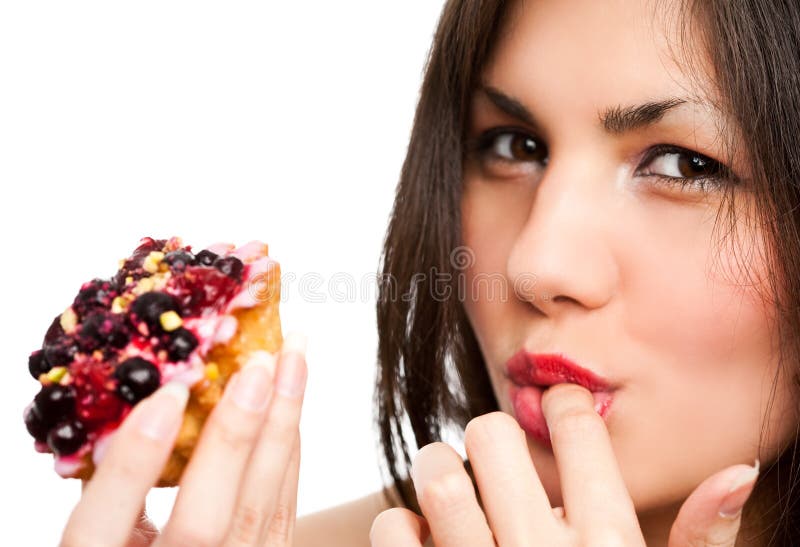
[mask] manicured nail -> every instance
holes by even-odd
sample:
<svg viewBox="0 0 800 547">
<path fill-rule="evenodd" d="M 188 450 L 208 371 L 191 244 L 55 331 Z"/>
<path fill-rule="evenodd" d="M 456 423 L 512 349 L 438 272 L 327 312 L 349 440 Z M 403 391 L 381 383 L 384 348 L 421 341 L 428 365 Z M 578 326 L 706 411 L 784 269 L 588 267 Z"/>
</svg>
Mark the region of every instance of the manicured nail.
<svg viewBox="0 0 800 547">
<path fill-rule="evenodd" d="M 281 351 L 282 355 L 276 383 L 276 390 L 285 397 L 296 398 L 300 397 L 303 392 L 305 386 L 307 374 L 304 364 L 307 341 L 306 337 L 302 333 L 296 332 L 291 332 L 285 337 Z"/>
<path fill-rule="evenodd" d="M 233 402 L 242 409 L 253 412 L 259 412 L 264 410 L 268 404 L 275 367 L 276 356 L 266 351 L 257 351 L 251 354 L 246 364 L 236 376 L 230 389 Z"/>
<path fill-rule="evenodd" d="M 154 394 L 138 404 L 134 409 L 139 411 L 134 418 L 136 427 L 142 434 L 155 440 L 162 440 L 167 439 L 176 434 L 182 422 L 183 414 L 189 395 L 189 388 L 184 384 L 173 380 L 160 388 Z"/>
<path fill-rule="evenodd" d="M 754 467 L 745 470 L 739 474 L 733 482 L 729 490 L 728 494 L 724 499 L 720 506 L 719 514 L 721 518 L 732 519 L 738 517 L 742 510 L 744 505 L 752 492 L 753 487 L 760 470 L 760 462 L 757 458 Z"/>
</svg>

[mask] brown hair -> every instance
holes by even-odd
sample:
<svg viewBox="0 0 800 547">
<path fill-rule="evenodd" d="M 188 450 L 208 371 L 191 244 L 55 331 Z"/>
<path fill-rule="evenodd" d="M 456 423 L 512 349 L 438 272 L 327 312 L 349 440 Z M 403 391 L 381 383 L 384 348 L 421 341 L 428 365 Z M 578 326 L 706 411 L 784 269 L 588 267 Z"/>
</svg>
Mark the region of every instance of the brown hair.
<svg viewBox="0 0 800 547">
<path fill-rule="evenodd" d="M 381 257 L 377 311 L 379 339 L 375 401 L 383 456 L 401 504 L 420 512 L 409 476 L 411 463 L 407 437 L 412 434 L 417 448 L 440 439 L 448 426 L 464 428 L 471 418 L 498 409 L 483 358 L 461 302 L 455 298 L 437 298 L 436 276 L 458 279 L 460 270 L 452 255 L 461 245 L 460 205 L 465 134 L 471 96 L 513 2 L 494 0 L 449 0 L 443 8 L 427 62 L 407 154 L 403 165 Z M 795 327 L 800 324 L 800 92 L 800 6 L 793 0 L 682 0 L 680 11 L 692 34 L 688 42 L 683 31 L 679 48 L 686 54 L 689 42 L 700 44 L 699 51 L 710 59 L 710 74 L 722 110 L 730 115 L 742 139 L 750 170 L 747 187 L 756 205 L 756 219 L 764 229 L 766 259 L 770 265 L 768 279 L 780 345 L 779 374 L 788 374 L 797 388 L 800 343 Z M 741 536 L 757 537 L 769 545 L 800 545 L 800 495 L 797 491 L 800 462 L 795 463 L 797 434 L 782 449 L 776 461 L 762 461 L 762 472 L 744 510 Z M 738 220 L 731 213 L 729 234 Z"/>
</svg>

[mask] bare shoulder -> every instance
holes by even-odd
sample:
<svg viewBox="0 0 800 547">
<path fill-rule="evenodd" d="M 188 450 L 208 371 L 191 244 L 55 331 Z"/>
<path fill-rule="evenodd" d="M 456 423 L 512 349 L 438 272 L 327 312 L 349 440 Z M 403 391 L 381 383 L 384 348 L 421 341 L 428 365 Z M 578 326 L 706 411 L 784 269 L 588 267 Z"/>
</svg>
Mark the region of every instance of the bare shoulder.
<svg viewBox="0 0 800 547">
<path fill-rule="evenodd" d="M 382 489 L 360 498 L 298 518 L 295 527 L 293 547 L 314 547 L 322 545 L 330 547 L 369 547 L 369 532 L 373 521 L 378 514 L 391 507 L 400 505 L 399 499 L 392 491 Z"/>
</svg>

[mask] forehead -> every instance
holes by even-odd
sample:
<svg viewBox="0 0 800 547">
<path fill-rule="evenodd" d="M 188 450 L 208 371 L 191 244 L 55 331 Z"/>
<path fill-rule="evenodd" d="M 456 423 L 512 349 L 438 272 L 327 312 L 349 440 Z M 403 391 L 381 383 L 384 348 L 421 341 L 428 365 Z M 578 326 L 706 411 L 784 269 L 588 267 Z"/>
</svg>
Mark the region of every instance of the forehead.
<svg viewBox="0 0 800 547">
<path fill-rule="evenodd" d="M 681 15 L 676 2 L 636 0 L 534 0 L 515 2 L 484 71 L 483 80 L 534 103 L 542 113 L 557 112 L 563 117 L 565 104 L 575 116 L 597 118 L 597 114 L 609 105 L 632 104 L 670 96 L 701 100 L 714 94 L 703 73 L 706 68 L 703 57 L 692 57 L 702 70 L 695 72 L 685 64 L 686 52 L 697 52 L 694 44 L 680 42 Z M 681 34 L 686 39 L 691 39 L 692 32 Z"/>
</svg>

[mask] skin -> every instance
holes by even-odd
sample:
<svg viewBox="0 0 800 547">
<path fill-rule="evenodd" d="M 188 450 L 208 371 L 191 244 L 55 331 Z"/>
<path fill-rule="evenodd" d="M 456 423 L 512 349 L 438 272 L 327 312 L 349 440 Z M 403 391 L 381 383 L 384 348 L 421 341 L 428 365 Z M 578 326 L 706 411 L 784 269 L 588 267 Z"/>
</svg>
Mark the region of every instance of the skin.
<svg viewBox="0 0 800 547">
<path fill-rule="evenodd" d="M 145 498 L 168 454 L 175 434 L 157 443 L 142 437 L 128 419 L 72 514 L 62 544 L 88 544 L 173 545 L 191 538 L 196 544 L 261 545 L 266 533 L 275 545 L 330 545 L 417 546 L 532 545 L 734 545 L 740 522 L 719 520 L 717 510 L 732 481 L 758 456 L 766 466 L 792 431 L 795 418 L 787 380 L 781 377 L 770 414 L 766 407 L 776 369 L 770 309 L 757 297 L 763 266 L 760 234 L 743 223 L 732 246 L 720 246 L 712 231 L 721 192 L 661 185 L 643 170 L 676 176 L 677 158 L 666 153 L 642 166 L 645 151 L 657 144 L 675 144 L 713 159 L 724 157 L 713 110 L 693 105 L 667 114 L 658 125 L 618 137 L 607 134 L 598 126 L 598 113 L 610 107 L 687 94 L 693 84 L 668 52 L 665 28 L 643 1 L 541 0 L 518 5 L 483 74 L 484 82 L 519 100 L 538 119 L 541 132 L 497 108 L 484 93 L 476 93 L 471 107 L 470 138 L 494 127 L 510 126 L 538 140 L 548 153 L 501 163 L 489 153 L 470 155 L 464 172 L 463 237 L 473 259 L 466 272 L 468 288 L 482 275 L 501 275 L 511 286 L 535 278 L 532 290 L 507 292 L 507 298 L 472 295 L 463 302 L 481 349 L 501 411 L 473 419 L 465 430 L 465 448 L 475 471 L 481 505 L 456 451 L 442 442 L 423 447 L 414 458 L 412 472 L 424 519 L 402 508 L 386 509 L 378 493 L 301 519 L 293 526 L 300 441 L 296 433 L 303 393 L 273 397 L 268 409 L 248 414 L 223 401 L 214 411 L 181 488 L 216 492 L 216 497 L 179 495 L 173 515 L 161 535 L 136 520 Z M 522 347 L 538 352 L 558 351 L 620 386 L 606 423 L 594 412 L 589 391 L 573 384 L 560 384 L 544 392 L 542 403 L 554 445 L 550 450 L 525 435 L 514 420 L 505 371 L 506 360 Z M 741 177 L 747 177 L 745 160 L 737 154 L 730 168 Z M 93 516 L 109 507 L 109 499 L 118 501 L 116 513 L 100 521 Z M 305 375 L 302 352 L 281 357 L 294 360 Z M 745 219 L 750 202 L 744 193 L 738 201 Z M 235 451 L 254 455 L 251 460 L 230 459 Z M 759 451 L 759 435 L 764 417 L 768 426 Z M 192 515 L 214 512 L 216 518 L 192 519 Z M 751 490 L 747 484 L 739 492 L 742 503 Z M 159 404 L 157 395 L 136 408 Z M 697 93 L 712 93 L 708 82 Z M 222 467 L 232 476 L 218 477 Z"/>
<path fill-rule="evenodd" d="M 713 227 L 725 186 L 699 187 L 697 177 L 715 173 L 706 162 L 693 170 L 692 155 L 725 162 L 732 142 L 734 153 L 721 184 L 749 176 L 736 127 L 707 102 L 716 99 L 711 82 L 675 56 L 674 5 L 634 0 L 541 0 L 517 3 L 482 75 L 483 86 L 472 98 L 468 136 L 471 142 L 495 128 L 514 128 L 515 134 L 480 140 L 487 146 L 471 147 L 465 166 L 462 211 L 463 243 L 468 249 L 464 306 L 475 333 L 501 410 L 472 420 L 465 430 L 465 449 L 475 472 L 480 504 L 456 451 L 442 442 L 421 448 L 411 470 L 424 519 L 400 508 L 382 513 L 372 526 L 372 545 L 419 545 L 432 539 L 438 547 L 498 545 L 746 545 L 737 539 L 740 521 L 725 521 L 717 513 L 734 480 L 757 457 L 769 464 L 796 424 L 789 380 L 777 374 L 777 348 L 772 310 L 763 298 L 765 266 L 763 236 L 752 221 L 753 201 L 741 187 L 734 189 L 738 223 L 732 237 L 723 241 Z M 514 419 L 505 362 L 521 348 L 540 353 L 560 353 L 618 386 L 605 422 L 594 410 L 590 391 L 567 382 L 543 392 L 542 407 L 551 435 L 552 449 L 525 435 Z M 608 133 L 599 122 L 601 114 L 616 105 L 633 105 L 675 96 L 708 101 L 704 104 L 689 103 L 667 113 L 655 125 L 622 134 Z M 516 99 L 537 120 L 535 125 L 499 106 L 485 86 Z M 645 154 L 658 144 L 676 145 L 689 152 Z M 660 181 L 653 174 L 689 178 L 687 187 Z M 708 59 L 690 42 L 700 66 L 709 69 Z M 742 505 L 752 489 L 744 487 L 736 493 Z M 771 413 L 766 407 L 776 387 Z M 727 139 L 718 131 L 728 125 Z"/>
<path fill-rule="evenodd" d="M 563 352 L 577 363 L 620 385 L 606 423 L 610 445 L 648 545 L 665 545 L 682 503 L 703 480 L 729 465 L 774 459 L 779 442 L 790 435 L 792 399 L 785 378 L 778 387 L 762 452 L 758 452 L 759 435 L 776 371 L 772 318 L 738 258 L 745 257 L 758 281 L 763 270 L 761 234 L 741 225 L 736 246 L 721 245 L 711 232 L 722 192 L 666 185 L 642 172 L 692 176 L 674 154 L 663 154 L 642 165 L 646 150 L 656 144 L 673 144 L 722 162 L 726 155 L 718 131 L 720 114 L 707 107 L 691 105 L 667 113 L 657 125 L 625 135 L 609 135 L 598 125 L 598 114 L 613 105 L 628 105 L 671 96 L 685 97 L 694 85 L 667 49 L 669 32 L 663 17 L 653 20 L 651 7 L 644 1 L 530 1 L 518 6 L 483 75 L 484 82 L 521 102 L 538 119 L 540 131 L 497 108 L 485 93 L 476 92 L 471 109 L 470 137 L 476 137 L 492 127 L 512 126 L 539 145 L 538 154 L 509 155 L 498 139 L 492 149 L 471 155 L 464 174 L 463 239 L 475 258 L 466 273 L 469 288 L 480 275 L 501 274 L 512 287 L 507 298 L 467 295 L 465 307 L 479 343 L 501 410 L 513 415 L 504 364 L 520 347 L 537 352 Z M 553 507 L 564 505 L 563 482 L 553 452 L 529 437 L 526 442 L 531 461 Z M 746 177 L 746 164 L 739 154 L 730 167 L 739 176 Z M 533 290 L 513 291 L 514 284 L 534 278 Z M 603 453 L 601 445 L 583 453 L 586 462 Z M 748 198 L 737 193 L 741 216 L 746 216 Z M 706 79 L 699 93 L 713 93 Z M 596 472 L 615 473 L 610 465 Z"/>
<path fill-rule="evenodd" d="M 177 396 L 164 386 L 136 405 L 115 433 L 91 480 L 84 484 L 82 497 L 71 513 L 62 536 L 61 546 L 117 545 L 129 547 L 193 545 L 247 546 L 262 545 L 288 546 L 293 544 L 300 451 L 299 422 L 306 381 L 305 336 L 288 334 L 279 353 L 253 359 L 229 380 L 222 398 L 209 415 L 191 459 L 180 480 L 180 487 L 171 516 L 161 532 L 146 519 L 144 512 L 145 496 L 156 481 L 170 453 L 181 424 L 186 394 Z"/>
</svg>

